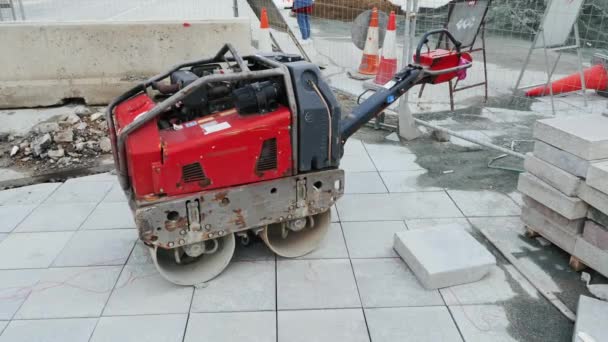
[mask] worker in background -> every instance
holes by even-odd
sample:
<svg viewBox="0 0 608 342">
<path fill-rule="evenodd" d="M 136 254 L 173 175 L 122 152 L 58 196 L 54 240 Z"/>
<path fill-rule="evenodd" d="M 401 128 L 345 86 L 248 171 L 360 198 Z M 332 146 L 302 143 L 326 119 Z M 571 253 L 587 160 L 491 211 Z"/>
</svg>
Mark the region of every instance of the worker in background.
<svg viewBox="0 0 608 342">
<path fill-rule="evenodd" d="M 297 18 L 298 25 L 303 39 L 303 43 L 307 43 L 311 42 L 310 35 L 311 32 L 310 27 L 310 16 L 312 13 L 314 2 L 314 0 L 294 0 L 292 10 L 295 14 Z"/>
</svg>

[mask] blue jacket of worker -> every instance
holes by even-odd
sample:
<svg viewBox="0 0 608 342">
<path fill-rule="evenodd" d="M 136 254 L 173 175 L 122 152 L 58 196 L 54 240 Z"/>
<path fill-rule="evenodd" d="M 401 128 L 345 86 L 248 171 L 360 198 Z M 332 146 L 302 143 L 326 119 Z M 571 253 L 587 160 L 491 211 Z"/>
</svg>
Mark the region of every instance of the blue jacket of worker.
<svg viewBox="0 0 608 342">
<path fill-rule="evenodd" d="M 313 0 L 295 0 L 293 6 L 294 9 L 300 9 L 298 8 L 308 7 L 313 5 Z"/>
</svg>

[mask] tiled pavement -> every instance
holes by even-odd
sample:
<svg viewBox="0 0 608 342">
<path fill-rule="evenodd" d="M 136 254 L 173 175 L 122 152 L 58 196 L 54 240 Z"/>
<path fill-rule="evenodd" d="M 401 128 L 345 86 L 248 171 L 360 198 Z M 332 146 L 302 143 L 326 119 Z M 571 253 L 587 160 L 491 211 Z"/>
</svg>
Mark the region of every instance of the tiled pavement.
<svg viewBox="0 0 608 342">
<path fill-rule="evenodd" d="M 501 259 L 490 275 L 477 283 L 436 290 L 425 290 L 392 249 L 393 234 L 397 231 L 442 226 L 448 229 L 473 229 L 470 222 L 488 220 L 499 226 L 503 220 L 516 220 L 520 208 L 509 196 L 489 191 L 456 191 L 420 186 L 416 179 L 427 171 L 415 163 L 416 156 L 404 147 L 393 145 L 378 146 L 351 139 L 347 145 L 342 167 L 347 171 L 346 193 L 334 209 L 332 228 L 321 248 L 309 255 L 293 260 L 275 257 L 259 241 L 246 248 L 239 246 L 231 264 L 218 278 L 195 288 L 172 285 L 158 275 L 144 247 L 138 242 L 130 212 L 114 176 L 105 174 L 70 180 L 63 184 L 43 184 L 0 192 L 0 342 L 27 341 L 310 341 L 506 341 L 527 340 L 515 315 L 540 306 L 556 317 L 560 316 L 513 267 Z"/>
</svg>

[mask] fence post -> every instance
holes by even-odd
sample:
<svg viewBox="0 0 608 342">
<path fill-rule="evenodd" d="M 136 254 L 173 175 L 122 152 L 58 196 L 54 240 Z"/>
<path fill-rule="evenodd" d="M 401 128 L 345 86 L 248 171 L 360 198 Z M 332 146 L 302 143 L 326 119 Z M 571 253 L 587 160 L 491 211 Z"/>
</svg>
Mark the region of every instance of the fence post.
<svg viewBox="0 0 608 342">
<path fill-rule="evenodd" d="M 405 22 L 404 45 L 402 64 L 401 68 L 402 68 L 408 65 L 412 56 L 413 42 L 415 38 L 416 14 L 418 7 L 418 0 L 407 0 L 403 9 L 405 10 Z M 409 106 L 409 93 L 405 93 L 400 100 L 398 110 L 398 118 L 399 136 L 407 140 L 414 140 L 422 134 L 417 128 Z"/>
</svg>

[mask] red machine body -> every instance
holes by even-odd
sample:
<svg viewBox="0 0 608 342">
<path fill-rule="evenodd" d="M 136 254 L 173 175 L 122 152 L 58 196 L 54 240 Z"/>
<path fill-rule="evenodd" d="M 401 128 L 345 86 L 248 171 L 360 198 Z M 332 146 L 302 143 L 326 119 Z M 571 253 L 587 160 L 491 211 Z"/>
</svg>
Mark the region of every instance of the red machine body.
<svg viewBox="0 0 608 342">
<path fill-rule="evenodd" d="M 425 53 L 421 53 L 419 64 L 428 68 L 433 71 L 439 71 L 460 66 L 461 58 L 469 62 L 473 61 L 469 53 L 459 53 L 456 51 L 441 49 L 434 49 L 436 50 L 431 50 Z M 446 82 L 458 76 L 458 71 L 455 71 L 439 75 L 433 79 L 430 83 L 435 84 Z"/>
<path fill-rule="evenodd" d="M 128 164 L 129 176 L 136 200 L 166 195 L 172 196 L 274 179 L 292 175 L 291 112 L 286 106 L 280 106 L 275 111 L 261 114 L 240 115 L 233 109 L 223 111 L 165 129 L 159 129 L 158 120 L 152 120 L 127 137 L 126 144 L 126 160 Z M 142 114 L 154 107 L 155 103 L 144 93 L 119 104 L 115 110 L 118 132 Z"/>
</svg>

